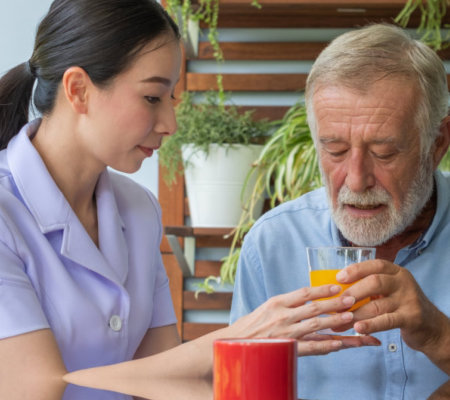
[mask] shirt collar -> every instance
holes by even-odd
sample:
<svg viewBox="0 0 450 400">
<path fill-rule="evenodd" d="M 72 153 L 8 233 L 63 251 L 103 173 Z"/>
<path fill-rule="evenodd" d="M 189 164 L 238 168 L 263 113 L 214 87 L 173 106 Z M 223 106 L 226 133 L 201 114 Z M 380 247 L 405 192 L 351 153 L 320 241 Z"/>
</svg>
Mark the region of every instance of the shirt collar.
<svg viewBox="0 0 450 400">
<path fill-rule="evenodd" d="M 7 156 L 10 169 L 18 190 L 23 200 L 43 234 L 53 231 L 64 230 L 61 249 L 62 255 L 104 276 L 113 281 L 123 283 L 126 278 L 128 270 L 128 257 L 127 246 L 123 231 L 126 227 L 119 213 L 112 184 L 107 170 L 103 171 L 99 178 L 96 188 L 96 194 L 100 243 L 100 251 L 94 244 L 53 179 L 36 149 L 31 143 L 30 138 L 37 130 L 42 120 L 38 119 L 26 125 L 9 143 L 7 149 Z M 107 241 L 102 241 L 101 237 L 108 237 Z"/>
<path fill-rule="evenodd" d="M 39 154 L 31 142 L 29 137 L 35 134 L 42 120 L 38 119 L 24 126 L 18 134 L 12 138 L 7 147 L 7 158 L 10 169 L 18 190 L 30 212 L 33 216 L 43 233 L 63 228 L 67 221 L 71 210 L 70 206 L 52 178 Z"/>
<path fill-rule="evenodd" d="M 444 176 L 441 171 L 437 170 L 434 174 L 434 178 L 436 186 L 437 200 L 436 212 L 430 225 L 428 229 L 421 236 L 416 242 L 409 246 L 409 248 L 414 248 L 418 249 L 427 247 L 436 234 L 436 233 L 440 231 L 439 227 L 444 219 L 444 215 L 447 211 L 449 206 L 449 202 L 450 194 L 448 185 Z"/>
</svg>

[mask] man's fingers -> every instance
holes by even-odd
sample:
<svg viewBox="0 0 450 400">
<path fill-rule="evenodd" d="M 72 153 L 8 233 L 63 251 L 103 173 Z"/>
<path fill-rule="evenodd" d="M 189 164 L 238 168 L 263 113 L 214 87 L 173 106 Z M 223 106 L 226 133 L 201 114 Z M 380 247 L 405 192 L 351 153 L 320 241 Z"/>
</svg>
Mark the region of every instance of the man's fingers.
<svg viewBox="0 0 450 400">
<path fill-rule="evenodd" d="M 377 274 L 373 275 L 370 275 L 358 281 L 353 284 L 342 293 L 342 295 L 354 296 L 358 301 L 368 297 L 373 297 L 388 296 L 397 290 L 400 281 L 396 279 L 392 279 L 392 275 Z"/>
<path fill-rule="evenodd" d="M 397 305 L 393 301 L 393 300 L 387 297 L 380 297 L 376 299 L 373 299 L 368 303 L 357 310 L 354 311 L 355 315 L 355 320 L 364 320 L 387 314 L 397 311 Z"/>
<path fill-rule="evenodd" d="M 338 273 L 336 277 L 339 282 L 344 283 L 349 283 L 354 282 L 363 278 L 370 275 L 377 274 L 381 274 L 394 275 L 400 271 L 400 267 L 394 264 L 384 260 L 379 259 L 375 259 L 349 265 Z"/>
<path fill-rule="evenodd" d="M 390 330 L 401 326 L 398 313 L 387 313 L 370 319 L 359 321 L 354 324 L 354 328 L 358 333 L 363 334 L 369 334 L 382 331 Z"/>
</svg>

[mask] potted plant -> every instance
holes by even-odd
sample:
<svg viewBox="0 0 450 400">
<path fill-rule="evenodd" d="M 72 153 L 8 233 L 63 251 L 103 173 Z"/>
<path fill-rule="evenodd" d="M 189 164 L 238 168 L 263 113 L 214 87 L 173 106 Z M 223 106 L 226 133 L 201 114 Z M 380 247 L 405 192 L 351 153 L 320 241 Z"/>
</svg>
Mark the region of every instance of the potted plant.
<svg viewBox="0 0 450 400">
<path fill-rule="evenodd" d="M 166 172 L 163 177 L 169 185 L 180 173 L 184 172 L 192 226 L 236 227 L 242 211 L 242 201 L 245 201 L 246 193 L 241 193 L 244 182 L 254 160 L 258 158 L 263 143 L 270 131 L 271 122 L 253 120 L 252 111 L 241 113 L 236 105 L 225 105 L 217 92 L 206 92 L 204 101 L 196 104 L 192 93 L 184 92 L 176 110 L 178 129 L 176 134 L 166 138 L 159 151 L 159 161 L 165 168 Z M 247 193 L 251 191 L 252 179 L 246 183 Z"/>
<path fill-rule="evenodd" d="M 264 146 L 258 158 L 253 164 L 247 178 L 255 182 L 252 187 L 252 191 L 245 204 L 238 224 L 233 233 L 233 237 L 228 256 L 224 257 L 219 277 L 211 276 L 198 285 L 199 291 L 214 292 L 213 281 L 220 284 L 234 283 L 235 274 L 240 251 L 239 243 L 254 223 L 255 219 L 253 210 L 262 194 L 266 193 L 271 208 L 285 201 L 293 199 L 309 191 L 321 186 L 321 179 L 315 149 L 306 118 L 306 111 L 303 104 L 297 103 L 288 110 L 278 127 Z"/>
</svg>

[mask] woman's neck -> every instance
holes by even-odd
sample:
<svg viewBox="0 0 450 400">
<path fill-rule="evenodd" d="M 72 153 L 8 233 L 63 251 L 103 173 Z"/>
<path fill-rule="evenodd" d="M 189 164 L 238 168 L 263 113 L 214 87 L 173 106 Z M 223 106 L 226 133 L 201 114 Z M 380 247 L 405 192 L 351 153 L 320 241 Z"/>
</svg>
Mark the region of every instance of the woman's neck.
<svg viewBox="0 0 450 400">
<path fill-rule="evenodd" d="M 94 166 L 89 161 L 85 151 L 77 145 L 76 123 L 68 118 L 59 118 L 55 114 L 51 117 L 44 117 L 40 126 L 32 139 L 32 143 L 40 155 L 54 181 L 64 196 L 94 242 L 98 246 L 98 235 L 97 212 L 95 197 L 95 189 L 102 169 Z"/>
</svg>

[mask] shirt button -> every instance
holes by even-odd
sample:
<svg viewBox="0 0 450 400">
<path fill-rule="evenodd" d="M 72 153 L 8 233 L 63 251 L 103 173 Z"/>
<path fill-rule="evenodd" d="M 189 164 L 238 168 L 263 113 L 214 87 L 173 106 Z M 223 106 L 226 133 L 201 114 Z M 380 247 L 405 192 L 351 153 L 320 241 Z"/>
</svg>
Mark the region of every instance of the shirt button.
<svg viewBox="0 0 450 400">
<path fill-rule="evenodd" d="M 388 346 L 389 351 L 392 352 L 396 352 L 397 350 L 397 345 L 394 343 L 390 343 Z"/>
<path fill-rule="evenodd" d="M 117 315 L 112 315 L 109 321 L 109 326 L 112 330 L 116 332 L 120 331 L 122 327 L 122 323 L 121 318 Z"/>
</svg>

